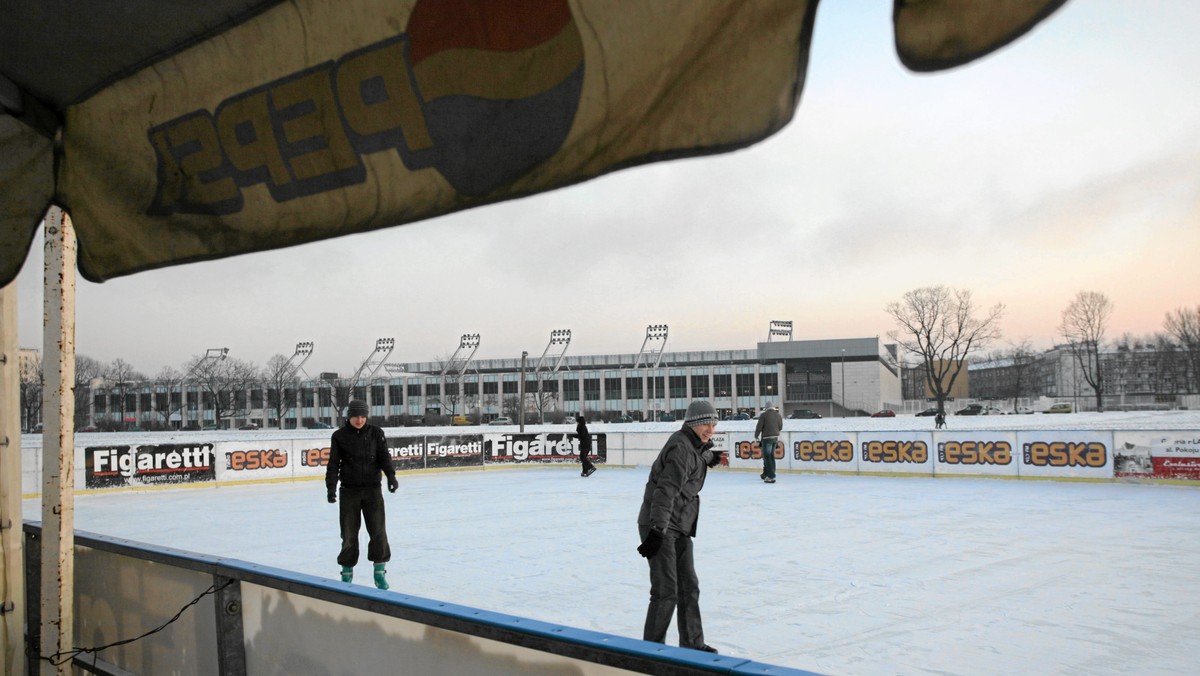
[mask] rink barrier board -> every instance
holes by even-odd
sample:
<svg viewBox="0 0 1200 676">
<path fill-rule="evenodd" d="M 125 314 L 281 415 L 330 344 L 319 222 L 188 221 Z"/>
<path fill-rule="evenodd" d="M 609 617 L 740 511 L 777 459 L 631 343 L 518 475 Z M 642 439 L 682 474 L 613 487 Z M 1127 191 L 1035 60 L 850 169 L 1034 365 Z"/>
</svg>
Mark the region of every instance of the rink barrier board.
<svg viewBox="0 0 1200 676">
<path fill-rule="evenodd" d="M 575 628 L 218 557 L 76 531 L 75 643 L 83 647 L 106 645 L 141 634 L 161 625 L 196 598 L 200 598 L 161 630 L 136 641 L 75 658 L 76 668 L 102 674 L 141 674 L 171 673 L 187 676 L 218 673 L 266 676 L 284 673 L 344 673 L 348 667 L 357 673 L 393 673 L 399 664 L 414 673 L 447 673 L 498 676 L 538 673 L 613 674 L 771 674 L 804 676 L 810 672 Z M 34 599 L 40 586 L 40 522 L 25 522 L 26 587 Z M 29 646 L 39 646 L 39 604 L 30 604 L 26 610 Z M 39 661 L 30 659 L 29 674 L 38 674 Z"/>
<path fill-rule="evenodd" d="M 953 476 L 1079 480 L 1147 480 L 1200 485 L 1200 430 L 1027 430 L 1023 431 L 945 430 L 931 431 L 785 432 L 776 447 L 777 471 L 895 476 Z M 75 490 L 81 492 L 166 486 L 257 483 L 323 477 L 328 459 L 328 439 L 321 437 L 273 439 L 202 439 L 164 442 L 160 432 L 137 435 L 87 435 L 75 445 Z M 573 434 L 538 432 L 484 432 L 434 435 L 388 434 L 388 445 L 398 472 L 578 464 L 578 443 Z M 593 433 L 593 462 L 601 466 L 647 466 L 653 462 L 671 432 Z M 752 471 L 762 467 L 761 446 L 748 431 L 715 434 L 715 448 L 726 452 L 725 467 Z M 40 493 L 41 448 L 22 444 L 22 496 L 35 497 Z"/>
</svg>

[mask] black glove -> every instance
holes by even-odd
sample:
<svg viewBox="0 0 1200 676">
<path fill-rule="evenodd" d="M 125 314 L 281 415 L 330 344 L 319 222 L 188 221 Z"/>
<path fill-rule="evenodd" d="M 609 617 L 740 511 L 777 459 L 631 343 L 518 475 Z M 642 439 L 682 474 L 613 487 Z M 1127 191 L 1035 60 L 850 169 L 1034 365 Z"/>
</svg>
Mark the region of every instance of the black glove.
<svg viewBox="0 0 1200 676">
<path fill-rule="evenodd" d="M 329 489 L 327 493 L 327 499 L 329 503 L 336 503 L 336 493 L 335 489 Z"/>
<path fill-rule="evenodd" d="M 397 479 L 393 476 L 389 476 L 387 479 L 387 488 L 390 493 L 395 493 L 398 488 L 398 483 Z"/>
<path fill-rule="evenodd" d="M 663 540 L 663 536 L 661 532 L 657 530 L 651 530 L 646 537 L 642 544 L 638 546 L 637 550 L 640 555 L 646 558 L 652 557 L 658 552 L 662 545 Z"/>
<path fill-rule="evenodd" d="M 707 463 L 708 468 L 713 468 L 721 464 L 722 456 L 722 451 L 713 451 L 710 458 Z"/>
</svg>

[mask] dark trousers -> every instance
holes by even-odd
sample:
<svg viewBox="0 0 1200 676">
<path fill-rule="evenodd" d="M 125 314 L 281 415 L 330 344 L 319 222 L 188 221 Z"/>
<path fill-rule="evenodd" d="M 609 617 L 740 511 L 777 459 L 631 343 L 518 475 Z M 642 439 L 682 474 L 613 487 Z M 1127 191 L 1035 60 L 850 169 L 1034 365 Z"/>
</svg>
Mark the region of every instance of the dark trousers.
<svg viewBox="0 0 1200 676">
<path fill-rule="evenodd" d="M 771 437 L 764 437 L 761 441 L 761 446 L 763 462 L 763 469 L 762 478 L 775 478 L 776 474 L 776 462 L 774 453 L 776 448 L 777 438 Z"/>
<path fill-rule="evenodd" d="M 345 567 L 355 567 L 359 558 L 359 534 L 360 526 L 364 520 L 369 538 L 367 558 L 374 563 L 384 563 L 390 560 L 391 554 L 386 531 L 384 502 L 380 485 L 365 487 L 356 487 L 341 485 L 339 500 L 340 527 L 342 546 L 336 562 Z"/>
<path fill-rule="evenodd" d="M 594 468 L 594 464 L 589 460 L 588 456 L 592 450 L 589 448 L 586 449 L 582 448 L 580 450 L 580 460 L 582 464 L 582 469 L 585 473 L 589 468 Z"/>
<path fill-rule="evenodd" d="M 648 559 L 650 570 L 650 599 L 643 635 L 643 640 L 663 643 L 673 615 L 677 615 L 680 646 L 697 649 L 705 645 L 698 601 L 700 593 L 698 579 L 694 568 L 692 538 L 668 529 L 659 552 Z M 640 538 L 644 540 L 649 530 L 645 527 L 639 527 Z"/>
</svg>

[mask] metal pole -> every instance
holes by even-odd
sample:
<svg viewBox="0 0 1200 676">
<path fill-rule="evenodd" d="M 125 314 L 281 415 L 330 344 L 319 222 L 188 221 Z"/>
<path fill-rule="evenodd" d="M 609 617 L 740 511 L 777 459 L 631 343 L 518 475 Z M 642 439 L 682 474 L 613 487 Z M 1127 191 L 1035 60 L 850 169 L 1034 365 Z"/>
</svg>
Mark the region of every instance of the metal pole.
<svg viewBox="0 0 1200 676">
<path fill-rule="evenodd" d="M 41 600 L 41 656 L 64 654 L 73 649 L 74 553 L 74 396 L 76 238 L 70 219 L 60 208 L 52 207 L 45 221 L 43 368 L 43 409 L 46 413 L 43 440 Z M 73 672 L 70 659 L 56 666 L 47 661 L 41 663 L 41 674 L 67 676 Z"/>
<path fill-rule="evenodd" d="M 0 611 L 0 672 L 7 674 L 25 674 L 25 659 L 24 622 L 26 611 L 22 522 L 21 449 L 19 423 L 19 375 L 20 365 L 17 336 L 17 296 L 15 282 L 0 289 Z"/>
<path fill-rule="evenodd" d="M 841 404 L 843 408 L 843 417 L 847 416 L 846 415 L 845 386 L 845 372 L 844 368 L 845 362 L 845 350 L 843 347 L 841 350 Z"/>
<path fill-rule="evenodd" d="M 525 378 L 526 362 L 528 354 L 527 351 L 522 351 L 521 355 L 519 389 L 519 403 L 518 407 L 519 425 L 519 431 L 524 434 L 525 418 Z"/>
</svg>

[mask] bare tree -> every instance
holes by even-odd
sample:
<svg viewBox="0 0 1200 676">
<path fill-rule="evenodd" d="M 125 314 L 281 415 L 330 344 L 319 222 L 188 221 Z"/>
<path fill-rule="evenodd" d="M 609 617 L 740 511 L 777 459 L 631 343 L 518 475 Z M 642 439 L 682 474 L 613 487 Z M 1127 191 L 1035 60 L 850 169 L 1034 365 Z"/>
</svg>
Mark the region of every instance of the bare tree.
<svg viewBox="0 0 1200 676">
<path fill-rule="evenodd" d="M 232 358 L 217 360 L 207 360 L 202 357 L 196 357 L 185 366 L 190 374 L 189 381 L 197 384 L 203 396 L 207 397 L 214 410 L 215 421 L 218 427 L 223 419 L 235 417 L 245 417 L 249 412 L 247 389 L 261 381 L 257 367 L 249 362 Z"/>
<path fill-rule="evenodd" d="M 1004 304 L 997 304 L 981 316 L 977 316 L 977 310 L 970 290 L 952 289 L 940 285 L 920 288 L 907 292 L 901 301 L 891 303 L 885 308 L 900 327 L 887 334 L 909 353 L 919 358 L 923 366 L 927 385 L 936 399 L 938 411 L 944 413 L 946 401 L 969 356 L 986 348 L 987 344 L 1000 336 L 998 322 L 1004 311 Z"/>
<path fill-rule="evenodd" d="M 117 397 L 116 409 L 119 414 L 117 429 L 124 429 L 128 427 L 126 418 L 132 407 L 128 400 L 137 385 L 146 380 L 145 376 L 136 370 L 132 365 L 120 358 L 116 358 L 110 365 L 104 376 L 109 385 L 110 403 L 109 410 L 113 408 L 111 402 L 112 395 Z"/>
<path fill-rule="evenodd" d="M 1024 337 L 1018 341 L 1009 344 L 1009 348 L 1003 352 L 1004 357 L 1011 362 L 1010 370 L 1011 374 L 1007 395 L 1012 400 L 1013 412 L 1017 411 L 1017 400 L 1032 391 L 1031 382 L 1032 369 L 1037 362 L 1037 355 L 1033 349 L 1030 338 Z"/>
<path fill-rule="evenodd" d="M 93 398 L 91 385 L 94 380 L 103 376 L 107 369 L 106 365 L 95 359 L 85 355 L 77 354 L 75 360 L 74 388 L 75 412 L 74 422 L 77 430 L 87 426 L 92 418 L 91 413 Z"/>
<path fill-rule="evenodd" d="M 182 412 L 183 403 L 181 392 L 179 398 L 175 398 L 174 394 L 181 389 L 184 374 L 173 367 L 165 366 L 159 372 L 153 380 L 155 399 L 154 408 L 160 417 L 164 426 L 169 426 L 174 414 Z"/>
<path fill-rule="evenodd" d="M 20 359 L 19 378 L 19 392 L 21 412 L 22 429 L 26 431 L 33 431 L 37 423 L 41 421 L 43 392 L 44 388 L 42 377 L 42 362 L 40 354 L 36 353 L 27 358 Z"/>
<path fill-rule="evenodd" d="M 1112 302 L 1101 292 L 1082 291 L 1078 293 L 1063 312 L 1059 330 L 1067 344 L 1082 375 L 1095 394 L 1097 411 L 1103 411 L 1103 399 L 1105 380 L 1103 366 L 1098 356 L 1113 309 Z"/>
<path fill-rule="evenodd" d="M 1186 392 L 1193 393 L 1200 392 L 1200 306 L 1190 309 L 1181 307 L 1167 314 L 1165 322 L 1165 329 L 1178 343 L 1185 356 L 1187 368 L 1187 373 L 1184 386 Z"/>
<path fill-rule="evenodd" d="M 298 367 L 292 364 L 290 359 L 282 354 L 276 354 L 269 359 L 262 375 L 266 393 L 267 408 L 269 409 L 278 429 L 283 429 L 284 418 L 295 408 L 295 392 L 299 386 Z"/>
</svg>

